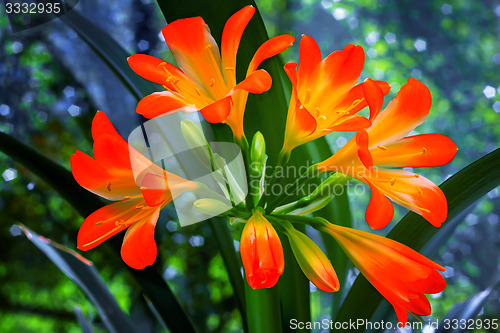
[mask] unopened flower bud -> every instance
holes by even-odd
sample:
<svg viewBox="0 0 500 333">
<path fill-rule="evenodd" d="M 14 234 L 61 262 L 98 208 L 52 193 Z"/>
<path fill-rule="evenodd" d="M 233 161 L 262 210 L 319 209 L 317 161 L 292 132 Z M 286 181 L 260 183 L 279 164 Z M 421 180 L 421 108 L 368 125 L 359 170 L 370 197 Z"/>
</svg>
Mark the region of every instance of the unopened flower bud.
<svg viewBox="0 0 500 333">
<path fill-rule="evenodd" d="M 324 291 L 329 292 L 335 292 L 339 290 L 340 285 L 336 274 L 329 260 L 323 252 L 309 237 L 290 226 L 291 227 L 286 228 L 286 234 L 289 240 L 292 250 L 297 261 L 303 272 L 306 276 L 315 286 Z"/>
</svg>

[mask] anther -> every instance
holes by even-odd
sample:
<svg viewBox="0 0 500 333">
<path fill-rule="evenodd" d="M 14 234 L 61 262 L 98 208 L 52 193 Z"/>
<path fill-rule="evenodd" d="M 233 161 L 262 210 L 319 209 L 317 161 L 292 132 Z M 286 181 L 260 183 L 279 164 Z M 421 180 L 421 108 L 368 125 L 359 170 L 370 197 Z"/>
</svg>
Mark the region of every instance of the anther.
<svg viewBox="0 0 500 333">
<path fill-rule="evenodd" d="M 236 69 L 233 67 L 225 67 L 225 70 L 230 70 L 234 71 Z"/>
<path fill-rule="evenodd" d="M 95 225 L 101 225 L 104 221 L 101 220 L 101 221 L 96 222 Z"/>
<path fill-rule="evenodd" d="M 377 149 L 378 148 L 385 151 L 389 148 L 386 147 L 381 145 L 377 145 Z"/>
<path fill-rule="evenodd" d="M 422 154 L 426 154 L 426 149 L 424 146 L 422 149 Z"/>
<path fill-rule="evenodd" d="M 131 199 L 131 196 L 124 196 L 124 200 L 128 200 Z"/>
<path fill-rule="evenodd" d="M 201 96 L 201 93 L 199 89 L 197 87 L 195 90 L 198 95 Z"/>
<path fill-rule="evenodd" d="M 213 78 L 211 78 L 210 86 L 211 88 L 214 84 L 215 83 L 215 79 Z"/>
<path fill-rule="evenodd" d="M 395 183 L 396 179 L 395 178 L 391 178 L 389 181 L 389 182 L 391 185 L 392 187 Z"/>
<path fill-rule="evenodd" d="M 124 226 L 124 220 L 120 219 L 121 220 L 115 221 L 115 223 L 116 227 L 120 227 Z"/>
<path fill-rule="evenodd" d="M 111 191 L 111 183 L 108 183 L 107 188 L 108 191 Z"/>
<path fill-rule="evenodd" d="M 145 206 L 141 204 L 142 205 L 136 205 L 135 208 L 137 209 L 141 209 Z"/>
</svg>

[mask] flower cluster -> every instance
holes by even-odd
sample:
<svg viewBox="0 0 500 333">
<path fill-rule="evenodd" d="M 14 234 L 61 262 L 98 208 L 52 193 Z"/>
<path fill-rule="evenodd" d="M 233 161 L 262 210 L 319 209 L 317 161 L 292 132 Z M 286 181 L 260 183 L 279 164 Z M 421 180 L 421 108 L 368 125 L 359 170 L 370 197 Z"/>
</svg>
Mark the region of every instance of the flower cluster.
<svg viewBox="0 0 500 333">
<path fill-rule="evenodd" d="M 166 90 L 144 97 L 137 106 L 137 112 L 150 119 L 178 111 L 189 112 L 199 111 L 207 122 L 229 124 L 236 141 L 245 153 L 247 165 L 258 164 L 248 174 L 249 180 L 257 178 L 260 189 L 251 188 L 246 200 L 234 207 L 229 206 L 224 214 L 243 224 L 240 247 L 247 282 L 253 289 L 274 287 L 286 268 L 281 241 L 287 240 L 302 271 L 320 289 L 327 292 L 339 291 L 340 284 L 332 264 L 316 243 L 294 226 L 306 224 L 334 238 L 361 273 L 393 306 L 400 322 L 405 323 L 409 313 L 427 316 L 431 310 L 426 295 L 441 292 L 446 284 L 440 273 L 444 268 L 404 245 L 384 237 L 334 224 L 319 217 L 303 216 L 321 209 L 334 197 L 322 191 L 334 185 L 345 185 L 352 177 L 367 184 L 372 194 L 366 213 L 366 220 L 373 229 L 383 228 L 393 219 L 394 210 L 391 201 L 417 213 L 438 228 L 447 218 L 447 201 L 440 188 L 423 176 L 401 168 L 439 166 L 451 162 L 458 148 L 448 137 L 437 134 L 410 135 L 413 130 L 426 119 L 431 107 L 431 94 L 424 84 L 414 79 L 409 80 L 383 110 L 384 99 L 391 87 L 385 82 L 368 79 L 357 84 L 364 65 L 364 52 L 361 46 L 350 45 L 323 58 L 318 45 L 310 36 L 302 35 L 299 63 L 289 63 L 283 66 L 292 86 L 283 144 L 278 160 L 282 167 L 286 164 L 294 148 L 333 132 L 352 132 L 355 136 L 332 156 L 313 165 L 291 186 L 298 186 L 304 181 L 323 173 L 329 174 L 316 191 L 301 199 L 282 205 L 288 198 L 271 196 L 263 190 L 277 180 L 273 177 L 266 185 L 265 140 L 258 132 L 249 146 L 245 136 L 243 120 L 248 93 L 261 94 L 270 89 L 273 78 L 263 69 L 258 69 L 262 61 L 280 53 L 293 44 L 294 36 L 283 35 L 268 39 L 255 53 L 241 82 L 236 79 L 236 57 L 242 34 L 256 10 L 251 6 L 247 6 L 231 16 L 224 27 L 220 50 L 203 19 L 199 17 L 181 19 L 168 24 L 162 31 L 178 67 L 148 55 L 136 54 L 128 59 L 131 68 L 140 76 L 163 86 Z M 92 126 L 94 159 L 78 150 L 71 159 L 72 172 L 80 185 L 104 198 L 115 202 L 98 210 L 85 219 L 78 235 L 78 247 L 82 250 L 91 249 L 110 237 L 127 228 L 122 247 L 122 258 L 129 266 L 140 269 L 155 262 L 157 249 L 154 240 L 154 229 L 160 210 L 182 192 L 199 190 L 202 185 L 174 175 L 152 163 L 122 139 L 102 112 L 98 112 Z M 198 210 L 225 207 L 225 203 L 211 198 L 192 206 Z M 132 168 L 132 163 L 140 165 L 141 173 Z M 222 182 L 232 179 L 226 171 Z"/>
</svg>

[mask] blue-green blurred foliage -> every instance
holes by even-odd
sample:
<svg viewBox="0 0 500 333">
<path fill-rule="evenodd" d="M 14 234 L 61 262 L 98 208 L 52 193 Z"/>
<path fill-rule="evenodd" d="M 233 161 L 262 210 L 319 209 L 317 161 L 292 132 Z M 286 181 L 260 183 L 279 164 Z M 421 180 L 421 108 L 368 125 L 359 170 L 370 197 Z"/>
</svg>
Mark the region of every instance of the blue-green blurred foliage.
<svg viewBox="0 0 500 333">
<path fill-rule="evenodd" d="M 433 105 L 427 122 L 417 128 L 416 133 L 436 132 L 450 136 L 460 148 L 457 157 L 446 167 L 416 170 L 437 183 L 497 147 L 500 141 L 500 50 L 498 37 L 500 4 L 488 1 L 450 0 L 413 1 L 409 0 L 258 0 L 258 4 L 271 36 L 289 32 L 297 37 L 296 45 L 284 54 L 285 61 L 298 61 L 300 35 L 304 33 L 317 39 L 324 56 L 351 43 L 362 45 L 367 56 L 362 77 L 388 81 L 392 86 L 387 102 L 410 77 L 422 80 L 432 91 Z M 58 20 L 13 35 L 3 14 L 0 21 L 0 129 L 6 132 L 67 167 L 72 153 L 78 149 L 91 154 L 90 123 L 97 108 L 105 111 L 124 137 L 143 120 L 135 114 L 136 101 L 100 59 L 74 33 Z M 0 294 L 1 332 L 80 332 L 73 313 L 73 306 L 78 304 L 88 318 L 99 324 L 96 312 L 78 289 L 26 240 L 10 236 L 9 227 L 20 221 L 39 233 L 75 249 L 77 231 L 82 219 L 70 206 L 43 182 L 4 155 L 0 155 L 1 193 Z M 208 228 L 202 224 L 181 228 L 174 221 L 175 211 L 170 208 L 163 214 L 157 226 L 157 241 L 164 268 L 164 276 L 195 322 L 213 332 L 238 330 L 241 323 L 227 275 Z M 441 248 L 435 260 L 447 267 L 446 277 L 449 285 L 444 292 L 432 301 L 434 318 L 442 318 L 451 306 L 490 286 L 499 278 L 500 257 L 499 192 L 497 187 L 471 210 L 448 243 Z M 81 1 L 77 9 L 114 37 L 130 53 L 147 53 L 168 60 L 173 60 L 159 33 L 164 23 L 154 1 L 94 1 Z M 118 255 L 103 245 L 83 255 L 94 261 L 119 303 L 143 331 L 159 331 L 160 327 L 149 323 L 152 319 L 146 304 L 128 275 L 121 270 Z M 313 318 L 329 317 L 328 296 L 317 290 L 312 297 Z M 364 196 L 353 198 L 353 213 L 357 227 L 365 228 L 364 211 L 370 194 L 367 190 Z M 500 313 L 499 294 L 494 292 L 482 315 L 491 316 Z M 328 140 L 335 151 L 353 135 L 343 133 L 329 135 Z M 386 233 L 406 211 L 397 209 L 393 224 L 381 232 Z"/>
</svg>

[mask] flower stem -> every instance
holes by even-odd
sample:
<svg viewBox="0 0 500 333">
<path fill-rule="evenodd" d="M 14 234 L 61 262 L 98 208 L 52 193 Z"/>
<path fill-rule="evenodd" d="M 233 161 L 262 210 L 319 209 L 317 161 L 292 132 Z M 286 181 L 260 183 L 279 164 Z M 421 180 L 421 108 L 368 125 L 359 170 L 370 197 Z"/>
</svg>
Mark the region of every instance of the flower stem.
<svg viewBox="0 0 500 333">
<path fill-rule="evenodd" d="M 248 333 L 274 333 L 282 331 L 282 326 L 280 304 L 278 291 L 278 287 L 259 289 L 252 289 L 246 282 L 245 285 L 246 310 L 248 327 Z"/>
</svg>

